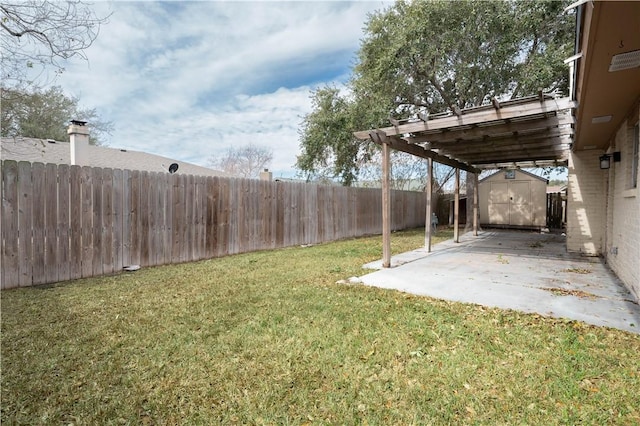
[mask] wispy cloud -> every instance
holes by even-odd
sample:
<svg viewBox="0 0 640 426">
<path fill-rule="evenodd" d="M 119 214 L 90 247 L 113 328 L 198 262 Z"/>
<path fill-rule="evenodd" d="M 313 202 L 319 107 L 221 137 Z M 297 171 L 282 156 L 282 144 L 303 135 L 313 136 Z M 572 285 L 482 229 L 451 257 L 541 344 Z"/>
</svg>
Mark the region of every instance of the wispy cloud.
<svg viewBox="0 0 640 426">
<path fill-rule="evenodd" d="M 367 14 L 386 5 L 381 2 L 121 2 L 96 4 L 102 13 L 110 10 L 113 14 L 88 52 L 90 63 L 73 63 L 59 81 L 68 93 L 78 96 L 86 107 L 96 107 L 104 118 L 114 122 L 116 129 L 110 141 L 111 146 L 151 152 L 206 166 L 208 157 L 223 152 L 229 146 L 242 146 L 250 143 L 271 147 L 275 153 L 272 168 L 277 175 L 291 176 L 298 151 L 298 128 L 302 118 L 310 109 L 309 91 L 313 88 L 327 83 L 342 84 L 349 77 Z"/>
</svg>

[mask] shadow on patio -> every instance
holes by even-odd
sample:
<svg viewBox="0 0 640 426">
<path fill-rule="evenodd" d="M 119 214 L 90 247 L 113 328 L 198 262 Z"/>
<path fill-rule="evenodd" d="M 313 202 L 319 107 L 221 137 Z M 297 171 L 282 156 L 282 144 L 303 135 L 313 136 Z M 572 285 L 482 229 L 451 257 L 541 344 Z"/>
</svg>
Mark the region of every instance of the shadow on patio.
<svg viewBox="0 0 640 426">
<path fill-rule="evenodd" d="M 379 270 L 360 278 L 365 285 L 397 290 L 441 299 L 508 309 L 582 321 L 594 325 L 612 327 L 640 334 L 640 308 L 623 284 L 599 258 L 581 256 L 566 251 L 565 237 L 557 234 L 542 234 L 534 232 L 488 230 L 480 232 L 476 238 L 470 233 L 462 235 L 458 244 L 450 240 L 436 245 L 430 254 L 421 249 L 392 257 L 391 269 L 381 269 L 381 261 L 369 264 L 364 267 Z"/>
</svg>

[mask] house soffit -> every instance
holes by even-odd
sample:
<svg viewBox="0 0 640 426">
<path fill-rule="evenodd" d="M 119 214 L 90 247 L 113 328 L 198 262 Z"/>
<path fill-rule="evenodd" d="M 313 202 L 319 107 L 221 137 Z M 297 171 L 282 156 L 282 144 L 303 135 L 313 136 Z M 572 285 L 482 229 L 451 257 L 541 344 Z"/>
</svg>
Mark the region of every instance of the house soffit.
<svg viewBox="0 0 640 426">
<path fill-rule="evenodd" d="M 606 149 L 615 133 L 640 97 L 640 67 L 613 71 L 609 71 L 613 56 L 640 50 L 640 1 L 598 1 L 583 4 L 583 19 L 580 23 L 581 43 L 580 49 L 581 57 L 577 62 L 578 73 L 576 83 L 579 106 L 576 113 L 577 120 L 574 150 Z"/>
</svg>

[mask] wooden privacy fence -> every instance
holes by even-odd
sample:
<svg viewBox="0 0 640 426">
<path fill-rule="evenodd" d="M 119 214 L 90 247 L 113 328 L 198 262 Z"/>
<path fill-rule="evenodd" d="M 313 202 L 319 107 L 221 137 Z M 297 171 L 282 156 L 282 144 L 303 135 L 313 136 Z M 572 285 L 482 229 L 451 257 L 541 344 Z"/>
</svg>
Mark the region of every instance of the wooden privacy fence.
<svg viewBox="0 0 640 426">
<path fill-rule="evenodd" d="M 554 229 L 561 229 L 564 222 L 566 222 L 565 211 L 566 213 L 566 199 L 562 193 L 549 193 L 546 197 L 546 203 L 547 227 Z"/>
<path fill-rule="evenodd" d="M 117 272 L 127 265 L 148 266 L 192 261 L 251 251 L 325 242 L 339 239 L 380 233 L 382 226 L 381 190 L 374 189 L 186 175 L 10 161 L 3 161 L 2 166 L 2 288 L 37 285 Z M 425 225 L 425 196 L 420 192 L 392 191 L 392 228 L 396 230 Z"/>
</svg>

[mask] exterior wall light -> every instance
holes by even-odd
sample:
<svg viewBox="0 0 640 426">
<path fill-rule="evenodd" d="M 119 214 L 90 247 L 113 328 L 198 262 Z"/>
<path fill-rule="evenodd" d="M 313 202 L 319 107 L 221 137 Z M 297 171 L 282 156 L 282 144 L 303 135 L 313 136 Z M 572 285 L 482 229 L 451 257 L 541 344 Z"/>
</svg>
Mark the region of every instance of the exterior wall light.
<svg viewBox="0 0 640 426">
<path fill-rule="evenodd" d="M 600 165 L 600 169 L 609 169 L 611 164 L 611 160 L 612 158 L 614 162 L 620 162 L 621 160 L 621 153 L 619 151 L 609 154 L 603 154 L 603 155 L 599 157 Z"/>
</svg>

